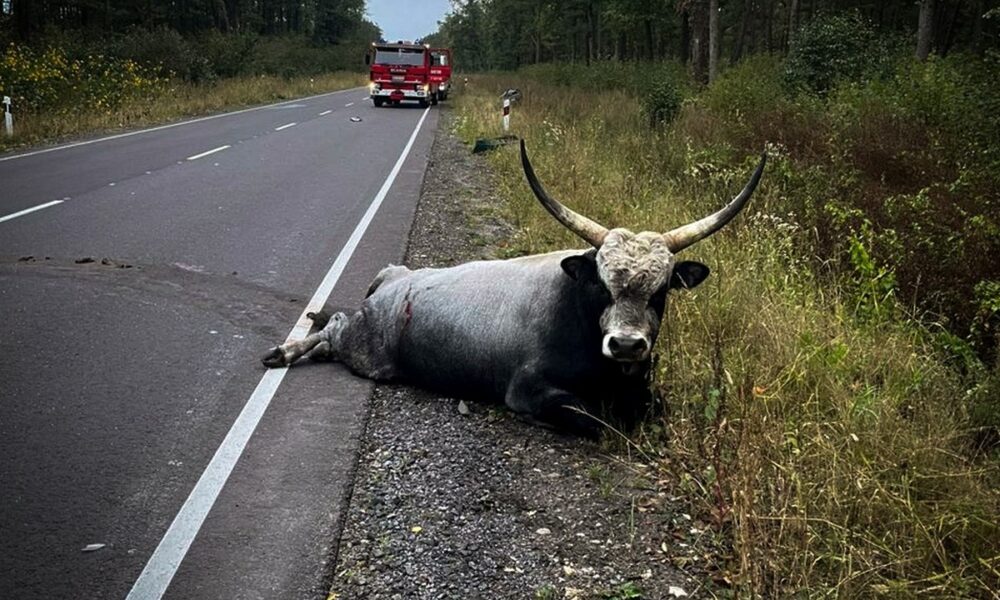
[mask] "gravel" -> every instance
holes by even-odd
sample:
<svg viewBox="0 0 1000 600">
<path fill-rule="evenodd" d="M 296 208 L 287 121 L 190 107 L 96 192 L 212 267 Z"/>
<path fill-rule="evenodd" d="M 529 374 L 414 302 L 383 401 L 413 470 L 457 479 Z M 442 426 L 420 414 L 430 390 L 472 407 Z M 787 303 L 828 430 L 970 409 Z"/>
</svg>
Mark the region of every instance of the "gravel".
<svg viewBox="0 0 1000 600">
<path fill-rule="evenodd" d="M 669 495 L 658 486 L 652 469 L 638 461 L 607 454 L 607 447 L 562 435 L 522 422 L 501 406 L 441 397 L 404 386 L 376 386 L 333 576 L 331 599 L 674 598 L 681 589 L 693 596 L 699 585 L 674 565 L 688 553 L 682 564 L 696 565 L 698 555 L 683 542 L 695 530 L 686 515 L 674 514 Z M 449 133 L 454 119 L 446 109 L 436 136 L 407 253 L 409 267 L 442 266 L 494 255 L 513 231 L 499 216 L 488 163 Z"/>
</svg>

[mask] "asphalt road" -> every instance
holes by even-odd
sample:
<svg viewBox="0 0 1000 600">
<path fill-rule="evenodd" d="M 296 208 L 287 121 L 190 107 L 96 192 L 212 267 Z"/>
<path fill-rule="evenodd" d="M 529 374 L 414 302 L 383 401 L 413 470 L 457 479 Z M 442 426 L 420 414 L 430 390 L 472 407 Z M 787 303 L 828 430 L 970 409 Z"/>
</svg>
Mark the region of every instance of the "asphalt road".
<svg viewBox="0 0 1000 600">
<path fill-rule="evenodd" d="M 160 597 L 155 584 L 166 584 L 166 598 L 323 598 L 371 385 L 332 365 L 308 365 L 266 376 L 258 356 L 286 337 L 339 257 L 344 268 L 331 292 L 330 306 L 356 307 L 373 275 L 388 262 L 401 262 L 437 120 L 437 109 L 374 109 L 360 88 L 39 153 L 0 159 L 0 599 Z M 269 383 L 279 384 L 258 424 L 242 413 Z M 357 228 L 380 196 L 385 199 L 360 239 Z M 205 472 L 220 446 L 219 464 L 239 458 L 231 470 Z M 230 438 L 240 426 L 250 438 L 241 456 Z M 203 522 L 189 516 L 192 502 L 208 511 Z M 215 485 L 218 496 L 201 493 Z"/>
</svg>

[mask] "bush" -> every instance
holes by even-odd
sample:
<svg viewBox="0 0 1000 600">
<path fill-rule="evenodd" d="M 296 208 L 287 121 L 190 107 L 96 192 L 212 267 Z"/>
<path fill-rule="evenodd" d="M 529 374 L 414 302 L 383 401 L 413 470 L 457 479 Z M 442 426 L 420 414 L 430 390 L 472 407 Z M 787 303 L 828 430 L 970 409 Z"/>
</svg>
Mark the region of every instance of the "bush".
<svg viewBox="0 0 1000 600">
<path fill-rule="evenodd" d="M 885 66 L 889 53 L 886 42 L 873 28 L 870 22 L 854 13 L 819 16 L 799 29 L 791 43 L 785 75 L 785 82 L 791 89 L 803 89 L 823 95 L 841 80 L 858 81 L 877 73 Z"/>
<path fill-rule="evenodd" d="M 671 78 L 665 77 L 654 82 L 647 93 L 641 100 L 644 113 L 648 116 L 651 125 L 663 124 L 672 122 L 680 110 L 683 100 L 679 90 Z"/>
<path fill-rule="evenodd" d="M 173 29 L 163 27 L 150 31 L 140 28 L 134 28 L 112 44 L 112 52 L 119 57 L 137 62 L 149 68 L 158 69 L 161 76 L 168 77 L 177 77 L 190 81 L 211 80 L 214 76 L 207 58 L 200 54 L 183 36 Z"/>
<path fill-rule="evenodd" d="M 255 34 L 246 33 L 242 34 L 224 34 L 213 30 L 197 39 L 195 44 L 199 55 L 206 60 L 213 74 L 218 77 L 226 78 L 249 74 L 252 66 L 255 52 L 259 42 L 259 37 Z"/>
<path fill-rule="evenodd" d="M 62 49 L 48 48 L 39 52 L 26 47 L 10 45 L 0 58 L 0 89 L 13 98 L 15 110 L 20 112 L 64 114 L 88 110 L 110 111 L 129 101 L 146 97 L 159 91 L 166 82 L 157 76 L 155 70 L 147 68 L 129 59 L 122 59 L 95 54 L 71 59 Z"/>
</svg>

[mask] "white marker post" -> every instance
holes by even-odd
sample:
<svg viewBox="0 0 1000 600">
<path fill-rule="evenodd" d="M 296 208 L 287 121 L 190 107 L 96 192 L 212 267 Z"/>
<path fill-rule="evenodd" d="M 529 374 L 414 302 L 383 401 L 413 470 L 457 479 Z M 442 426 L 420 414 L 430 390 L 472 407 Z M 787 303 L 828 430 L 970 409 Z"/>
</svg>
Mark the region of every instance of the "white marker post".
<svg viewBox="0 0 1000 600">
<path fill-rule="evenodd" d="M 13 136 L 13 117 L 10 109 L 11 99 L 9 96 L 3 96 L 4 112 L 5 131 L 8 136 Z"/>
<path fill-rule="evenodd" d="M 503 129 L 504 133 L 509 133 L 510 123 L 511 99 L 505 97 L 503 100 Z"/>
</svg>

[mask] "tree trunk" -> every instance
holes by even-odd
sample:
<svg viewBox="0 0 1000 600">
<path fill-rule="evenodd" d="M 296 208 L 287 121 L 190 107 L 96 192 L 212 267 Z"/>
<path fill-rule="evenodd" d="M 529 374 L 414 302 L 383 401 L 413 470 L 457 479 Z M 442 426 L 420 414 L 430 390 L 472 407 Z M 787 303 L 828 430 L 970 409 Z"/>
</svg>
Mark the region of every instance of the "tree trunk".
<svg viewBox="0 0 1000 600">
<path fill-rule="evenodd" d="M 973 22 L 972 38 L 971 42 L 973 51 L 980 56 L 984 55 L 983 32 L 983 16 L 985 9 L 984 0 L 973 0 L 972 14 Z"/>
<path fill-rule="evenodd" d="M 798 22 L 799 0 L 790 0 L 788 24 L 787 47 L 790 47 L 798 26 Z"/>
<path fill-rule="evenodd" d="M 934 6 L 934 0 L 921 0 L 920 5 L 917 38 L 916 58 L 922 61 L 926 60 L 930 53 L 933 38 Z"/>
<path fill-rule="evenodd" d="M 27 41 L 31 37 L 32 29 L 31 0 L 12 0 L 11 9 L 13 16 L 17 38 L 23 41 Z"/>
<path fill-rule="evenodd" d="M 655 49 L 654 42 L 653 27 L 651 19 L 645 19 L 644 24 L 646 41 L 647 51 L 647 58 L 651 61 L 655 59 Z"/>
<path fill-rule="evenodd" d="M 709 56 L 708 77 L 709 83 L 715 81 L 718 75 L 718 62 L 719 46 L 720 42 L 719 37 L 719 0 L 709 0 Z"/>
<path fill-rule="evenodd" d="M 698 0 L 692 3 L 692 30 L 691 47 L 693 76 L 698 82 L 703 83 L 707 82 L 708 68 L 708 16 L 707 12 L 708 0 Z"/>
<path fill-rule="evenodd" d="M 688 64 L 690 59 L 691 41 L 690 12 L 685 8 L 681 13 L 681 29 L 679 53 L 682 64 Z"/>
<path fill-rule="evenodd" d="M 738 62 L 743 56 L 746 40 L 750 27 L 750 22 L 752 18 L 753 10 L 753 0 L 745 0 L 741 19 L 740 30 L 735 44 L 733 50 L 732 59 L 732 63 Z"/>
</svg>

